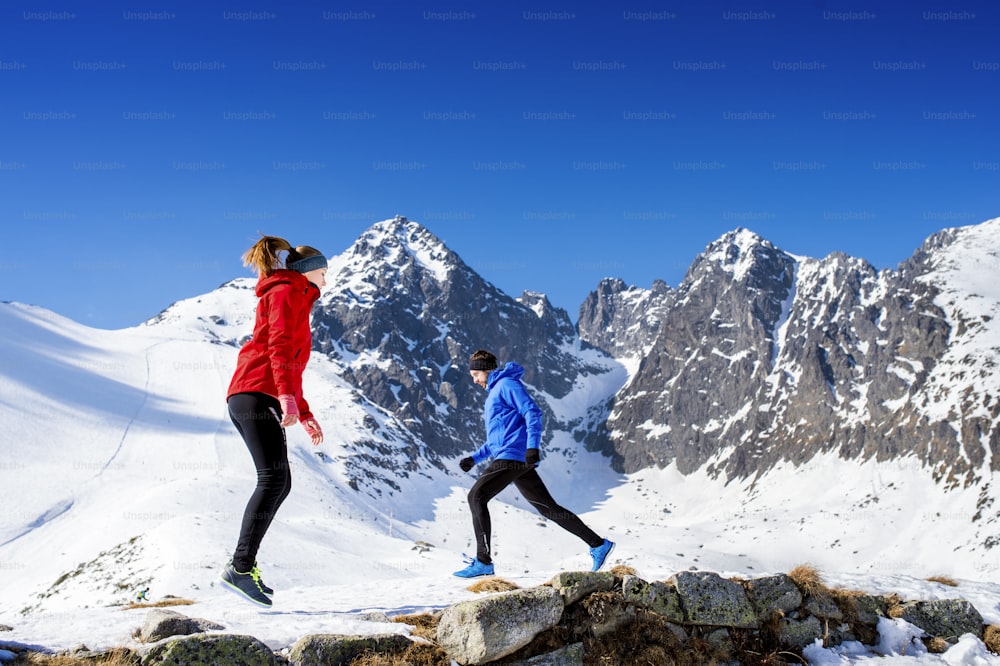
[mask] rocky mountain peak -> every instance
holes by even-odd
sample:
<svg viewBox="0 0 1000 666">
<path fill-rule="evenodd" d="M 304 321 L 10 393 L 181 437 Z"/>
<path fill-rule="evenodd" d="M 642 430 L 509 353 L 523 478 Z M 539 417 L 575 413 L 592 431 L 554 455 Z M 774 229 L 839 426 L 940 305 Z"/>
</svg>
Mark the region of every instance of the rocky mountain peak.
<svg viewBox="0 0 1000 666">
<path fill-rule="evenodd" d="M 467 358 L 481 347 L 493 351 L 501 361 L 516 361 L 525 368 L 524 382 L 558 400 L 571 390 L 585 365 L 570 353 L 577 336 L 566 312 L 553 306 L 543 294 L 527 292 L 515 300 L 481 278 L 439 239 L 418 223 L 399 216 L 371 226 L 345 253 L 331 261 L 330 284 L 313 319 L 314 346 L 344 367 L 342 376 L 362 396 L 406 424 L 432 460 L 470 450 L 470 441 L 482 440 L 481 396 L 468 375 Z M 546 421 L 547 433 L 560 426 L 552 417 Z"/>
<path fill-rule="evenodd" d="M 748 229 L 739 228 L 728 232 L 708 245 L 704 251 L 695 259 L 689 272 L 689 276 L 707 268 L 720 269 L 732 275 L 735 281 L 741 281 L 745 279 L 763 264 L 764 270 L 768 270 L 776 255 L 783 254 L 768 241 Z"/>
<path fill-rule="evenodd" d="M 375 224 L 359 236 L 349 249 L 333 261 L 342 280 L 366 276 L 371 278 L 373 272 L 391 274 L 395 280 L 412 271 L 417 275 L 417 283 L 425 275 L 437 282 L 446 282 L 451 271 L 463 265 L 461 260 L 438 238 L 423 226 L 402 216 L 398 216 Z"/>
<path fill-rule="evenodd" d="M 515 300 L 519 303 L 535 313 L 543 323 L 556 342 L 571 342 L 576 336 L 576 332 L 567 312 L 552 305 L 547 296 L 543 293 L 525 290 L 520 297 Z"/>
</svg>

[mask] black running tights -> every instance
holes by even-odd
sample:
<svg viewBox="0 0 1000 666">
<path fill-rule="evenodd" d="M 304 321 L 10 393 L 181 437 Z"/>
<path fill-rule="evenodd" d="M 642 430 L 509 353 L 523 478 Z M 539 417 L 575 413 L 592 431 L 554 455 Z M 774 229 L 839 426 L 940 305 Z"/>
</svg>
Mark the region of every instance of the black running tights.
<svg viewBox="0 0 1000 666">
<path fill-rule="evenodd" d="M 247 445 L 257 471 L 257 485 L 246 506 L 236 549 L 233 556 L 233 566 L 239 572 L 247 572 L 254 566 L 260 544 L 278 509 L 290 492 L 291 480 L 285 432 L 280 424 L 281 416 L 280 405 L 274 397 L 260 393 L 238 393 L 228 398 L 228 406 L 231 419 Z"/>
<path fill-rule="evenodd" d="M 477 558 L 484 563 L 491 564 L 491 521 L 487 505 L 489 501 L 509 485 L 513 483 L 525 499 L 542 515 L 583 540 L 592 548 L 603 544 L 603 539 L 585 525 L 577 515 L 557 504 L 545 486 L 533 465 L 511 460 L 494 460 L 483 473 L 470 490 L 468 500 L 472 514 L 474 530 L 477 541 Z"/>
</svg>

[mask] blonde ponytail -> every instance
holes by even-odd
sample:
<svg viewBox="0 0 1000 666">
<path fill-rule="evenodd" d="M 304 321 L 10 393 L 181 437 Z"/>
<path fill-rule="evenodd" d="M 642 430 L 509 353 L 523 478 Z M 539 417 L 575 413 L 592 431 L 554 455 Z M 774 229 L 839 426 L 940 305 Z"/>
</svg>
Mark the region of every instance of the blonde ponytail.
<svg viewBox="0 0 1000 666">
<path fill-rule="evenodd" d="M 282 267 L 283 263 L 278 254 L 283 251 L 294 251 L 289 242 L 281 238 L 272 236 L 262 236 L 242 257 L 244 264 L 256 272 L 261 277 L 267 277 L 277 269 Z"/>
</svg>

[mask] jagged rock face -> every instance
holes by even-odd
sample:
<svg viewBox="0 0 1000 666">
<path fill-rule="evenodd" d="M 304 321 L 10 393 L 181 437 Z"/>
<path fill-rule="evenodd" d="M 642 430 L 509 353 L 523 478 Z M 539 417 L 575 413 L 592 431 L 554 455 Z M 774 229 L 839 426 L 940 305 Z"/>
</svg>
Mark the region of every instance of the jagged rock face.
<svg viewBox="0 0 1000 666">
<path fill-rule="evenodd" d="M 720 431 L 730 430 L 721 416 L 740 412 L 752 387 L 760 385 L 768 374 L 772 332 L 782 314 L 782 306 L 792 285 L 794 260 L 751 234 L 740 231 L 724 236 L 698 257 L 679 288 L 657 301 L 659 326 L 646 334 L 653 338 L 630 384 L 618 394 L 609 422 L 611 442 L 623 469 L 631 472 L 654 464 L 662 467 L 675 459 L 683 473 L 700 467 L 718 450 Z"/>
<path fill-rule="evenodd" d="M 493 351 L 501 362 L 516 361 L 525 368 L 525 382 L 557 398 L 567 394 L 580 371 L 579 362 L 561 348 L 575 340 L 575 330 L 565 311 L 553 307 L 544 296 L 527 292 L 516 301 L 483 280 L 427 229 L 402 217 L 374 225 L 342 255 L 332 260 L 327 289 L 313 317 L 314 347 L 344 365 L 343 376 L 359 393 L 398 419 L 430 449 L 430 455 L 453 456 L 483 444 L 482 390 L 473 384 L 466 368 L 470 354 L 481 347 Z M 547 418 L 547 431 L 556 424 Z M 544 400 L 536 393 L 536 398 L 545 409 Z"/>
<path fill-rule="evenodd" d="M 582 339 L 616 357 L 631 356 L 641 349 L 644 353 L 653 341 L 665 314 L 673 300 L 673 292 L 664 282 L 656 280 L 650 290 L 627 286 L 625 282 L 616 278 L 606 278 L 599 283 L 596 291 L 589 294 L 580 308 L 577 328 Z"/>
<path fill-rule="evenodd" d="M 984 462 L 997 469 L 1000 434 L 998 399 L 990 372 L 997 358 L 993 314 L 998 304 L 989 302 L 986 315 L 969 309 L 967 292 L 958 286 L 943 308 L 948 275 L 964 276 L 961 258 L 991 237 L 998 220 L 962 233 L 948 232 L 936 235 L 896 271 L 877 271 L 865 261 L 835 253 L 822 260 L 795 258 L 745 230 L 733 231 L 711 245 L 695 261 L 678 290 L 656 296 L 606 280 L 581 308 L 581 338 L 620 357 L 639 357 L 631 382 L 617 394 L 601 445 L 625 472 L 675 462 L 683 474 L 707 465 L 719 473 L 741 477 L 758 475 L 782 460 L 802 464 L 821 451 L 836 450 L 844 458 L 885 460 L 914 454 L 951 483 L 971 483 Z M 998 266 L 997 251 L 981 250 L 981 263 Z M 967 375 L 977 369 L 985 386 L 970 385 Z M 640 321 L 647 323 L 646 346 L 635 333 Z"/>
</svg>

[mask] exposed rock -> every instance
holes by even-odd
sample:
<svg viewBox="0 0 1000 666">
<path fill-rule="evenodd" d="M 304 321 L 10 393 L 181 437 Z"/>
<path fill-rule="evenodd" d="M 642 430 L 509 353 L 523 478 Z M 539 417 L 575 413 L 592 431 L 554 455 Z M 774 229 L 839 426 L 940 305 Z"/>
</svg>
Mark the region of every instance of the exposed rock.
<svg viewBox="0 0 1000 666">
<path fill-rule="evenodd" d="M 543 586 L 529 589 L 500 593 L 481 599 L 462 602 L 448 608 L 442 613 L 437 632 L 437 643 L 457 662 L 468 665 L 487 663 L 512 653 L 528 644 L 537 634 L 555 626 L 561 618 L 564 608 L 561 594 L 552 587 Z"/>
<path fill-rule="evenodd" d="M 611 590 L 615 584 L 615 576 L 608 572 L 561 572 L 551 579 L 548 584 L 561 593 L 564 605 L 568 606 L 578 601 L 584 597 L 595 592 Z"/>
<path fill-rule="evenodd" d="M 802 620 L 784 618 L 779 621 L 778 630 L 778 640 L 783 646 L 795 648 L 802 648 L 812 643 L 823 635 L 823 627 L 818 619 L 810 616 Z"/>
<path fill-rule="evenodd" d="M 663 319 L 673 301 L 672 290 L 661 280 L 655 280 L 650 290 L 628 286 L 622 279 L 606 278 L 599 283 L 595 291 L 589 294 L 579 309 L 578 328 L 583 339 L 616 357 L 624 357 L 643 352 L 649 348 L 655 340 Z"/>
<path fill-rule="evenodd" d="M 636 576 L 627 575 L 623 580 L 622 590 L 625 600 L 656 612 L 672 622 L 683 624 L 685 620 L 685 616 L 678 591 L 675 584 L 655 581 L 647 582 Z"/>
<path fill-rule="evenodd" d="M 359 619 L 370 622 L 386 623 L 391 622 L 391 620 L 384 611 L 371 611 L 360 614 Z"/>
<path fill-rule="evenodd" d="M 983 617 L 967 600 L 958 599 L 950 600 L 916 601 L 902 604 L 899 617 L 922 629 L 930 635 L 954 643 L 965 633 L 970 633 L 978 637 L 983 633 Z"/>
<path fill-rule="evenodd" d="M 251 636 L 224 634 L 196 634 L 181 638 L 163 641 L 150 648 L 142 659 L 142 665 L 185 666 L 197 664 L 239 664 L 243 666 L 277 666 L 280 662 L 271 650 L 261 641 Z"/>
<path fill-rule="evenodd" d="M 751 580 L 747 585 L 747 590 L 751 600 L 759 616 L 763 618 L 776 611 L 786 614 L 798 609 L 802 605 L 803 598 L 798 586 L 786 575 L 780 574 Z"/>
<path fill-rule="evenodd" d="M 843 612 L 829 595 L 822 594 L 808 595 L 804 605 L 805 610 L 810 614 L 817 617 L 839 622 L 845 618 Z"/>
<path fill-rule="evenodd" d="M 289 654 L 289 663 L 293 666 L 345 666 L 365 652 L 402 652 L 412 643 L 405 635 L 397 634 L 348 635 L 324 634 L 314 634 L 299 639 L 292 647 Z"/>
<path fill-rule="evenodd" d="M 140 630 L 139 635 L 140 640 L 145 643 L 152 643 L 173 636 L 195 634 L 215 630 L 223 630 L 224 626 L 208 620 L 188 617 L 175 611 L 159 608 L 154 608 L 147 613 L 144 623 Z"/>
<path fill-rule="evenodd" d="M 839 607 L 844 611 L 845 619 L 854 624 L 858 623 L 868 626 L 875 627 L 878 623 L 878 618 L 887 616 L 888 606 L 884 597 L 858 593 L 838 595 L 836 601 Z"/>
<path fill-rule="evenodd" d="M 728 655 L 732 654 L 735 648 L 734 642 L 728 629 L 724 628 L 720 628 L 708 632 L 702 638 L 719 653 Z"/>
<path fill-rule="evenodd" d="M 743 587 L 738 583 L 723 578 L 717 574 L 708 572 L 681 572 L 670 578 L 679 594 L 684 613 L 686 623 L 741 628 L 757 628 L 760 623 Z"/>
<path fill-rule="evenodd" d="M 126 648 L 119 647 L 95 650 L 91 650 L 85 645 L 79 645 L 69 650 L 58 652 L 56 658 L 66 657 L 68 662 L 86 664 L 112 664 L 123 666 L 141 663 L 141 657 L 137 652 Z M 26 663 L 35 663 L 32 659 Z M 5 647 L 1 642 L 0 647 Z M 0 662 L 5 661 L 0 658 Z"/>
</svg>

